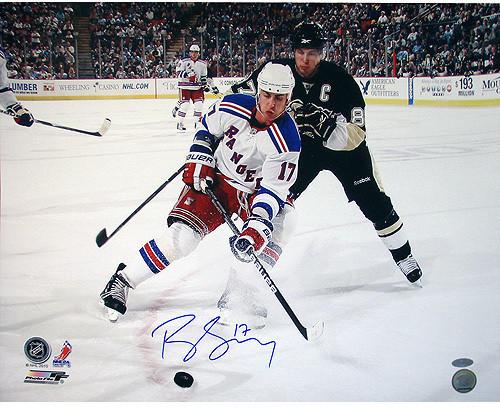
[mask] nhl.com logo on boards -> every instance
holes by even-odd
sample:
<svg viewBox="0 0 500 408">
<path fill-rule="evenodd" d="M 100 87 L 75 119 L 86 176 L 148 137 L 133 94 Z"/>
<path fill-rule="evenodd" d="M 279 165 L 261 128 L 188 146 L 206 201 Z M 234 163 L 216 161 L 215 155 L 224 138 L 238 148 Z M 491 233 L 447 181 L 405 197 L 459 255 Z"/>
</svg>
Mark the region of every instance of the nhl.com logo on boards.
<svg viewBox="0 0 500 408">
<path fill-rule="evenodd" d="M 52 349 L 49 343 L 43 337 L 30 337 L 24 344 L 24 353 L 29 362 L 26 367 L 31 368 L 25 376 L 24 383 L 63 384 L 69 376 L 65 371 L 60 371 L 50 370 L 48 362 L 52 353 Z M 52 366 L 60 368 L 66 367 L 71 368 L 71 363 L 68 357 L 72 351 L 72 347 L 68 340 L 65 340 L 58 354 L 52 360 Z"/>
</svg>

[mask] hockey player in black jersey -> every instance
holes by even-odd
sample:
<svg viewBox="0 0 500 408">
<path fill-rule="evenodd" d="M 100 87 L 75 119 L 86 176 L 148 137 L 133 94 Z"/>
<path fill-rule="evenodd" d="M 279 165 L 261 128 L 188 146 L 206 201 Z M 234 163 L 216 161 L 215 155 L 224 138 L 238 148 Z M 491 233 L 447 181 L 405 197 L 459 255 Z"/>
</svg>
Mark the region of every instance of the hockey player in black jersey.
<svg viewBox="0 0 500 408">
<path fill-rule="evenodd" d="M 373 160 L 365 139 L 365 103 L 358 86 L 353 77 L 342 68 L 332 62 L 322 60 L 324 41 L 321 25 L 314 23 L 302 23 L 296 27 L 292 39 L 294 59 L 279 59 L 274 61 L 291 67 L 296 81 L 290 108 L 300 131 L 302 146 L 297 180 L 291 189 L 293 197 L 297 199 L 322 170 L 328 170 L 338 178 L 342 185 L 349 201 L 354 201 L 363 213 L 373 224 L 378 235 L 390 252 L 394 260 L 409 282 L 416 283 L 422 275 L 421 269 L 411 253 L 411 248 L 405 233 L 402 221 L 393 207 L 391 200 L 384 191 Z M 263 65 L 241 82 L 232 86 L 232 92 L 255 92 L 256 78 Z"/>
<path fill-rule="evenodd" d="M 391 200 L 384 191 L 373 160 L 365 139 L 365 103 L 360 90 L 353 77 L 336 64 L 322 60 L 324 41 L 321 25 L 314 23 L 301 23 L 295 29 L 292 39 L 294 58 L 272 60 L 272 62 L 290 66 L 294 75 L 296 84 L 293 91 L 289 109 L 294 117 L 301 137 L 302 149 L 300 154 L 297 180 L 290 189 L 294 199 L 298 198 L 321 171 L 327 170 L 333 173 L 341 182 L 348 200 L 356 203 L 367 219 L 372 222 L 378 235 L 390 252 L 395 262 L 410 283 L 420 286 L 421 270 L 411 252 L 411 248 L 405 233 L 402 221 L 393 207 Z M 234 272 L 229 278 L 226 288 L 218 303 L 222 319 L 227 324 L 246 318 L 247 311 L 235 299 L 242 299 L 248 310 L 248 305 L 257 304 L 261 301 L 256 295 L 248 296 L 248 291 L 241 284 Z M 233 93 L 246 93 L 255 94 L 258 75 L 265 63 L 241 82 L 230 87 Z"/>
</svg>

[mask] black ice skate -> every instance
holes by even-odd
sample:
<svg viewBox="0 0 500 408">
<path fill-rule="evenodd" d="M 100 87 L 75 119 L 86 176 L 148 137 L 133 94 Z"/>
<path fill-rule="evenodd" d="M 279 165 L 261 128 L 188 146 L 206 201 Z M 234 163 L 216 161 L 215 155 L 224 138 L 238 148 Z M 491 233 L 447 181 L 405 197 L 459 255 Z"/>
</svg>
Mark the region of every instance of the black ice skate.
<svg viewBox="0 0 500 408">
<path fill-rule="evenodd" d="M 185 126 L 181 123 L 177 123 L 177 130 L 183 132 L 187 130 Z"/>
<path fill-rule="evenodd" d="M 119 317 L 118 313 L 124 315 L 127 309 L 126 304 L 129 289 L 131 286 L 120 271 L 124 269 L 125 265 L 121 263 L 114 274 L 110 279 L 103 291 L 101 292 L 100 296 L 106 309 L 108 319 L 114 323 Z"/>
<path fill-rule="evenodd" d="M 422 271 L 421 271 L 420 267 L 412 255 L 411 253 L 408 257 L 396 263 L 410 283 L 418 285 L 416 286 L 421 286 L 420 281 L 419 281 L 422 275 Z"/>
</svg>

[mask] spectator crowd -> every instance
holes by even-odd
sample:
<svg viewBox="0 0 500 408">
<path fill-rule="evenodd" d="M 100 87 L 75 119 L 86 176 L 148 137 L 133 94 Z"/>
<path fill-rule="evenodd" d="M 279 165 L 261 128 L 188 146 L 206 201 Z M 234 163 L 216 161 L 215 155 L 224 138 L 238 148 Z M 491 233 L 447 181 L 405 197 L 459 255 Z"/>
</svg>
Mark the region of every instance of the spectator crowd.
<svg viewBox="0 0 500 408">
<path fill-rule="evenodd" d="M 296 25 L 305 20 L 317 22 L 323 26 L 327 40 L 326 58 L 342 66 L 355 76 L 434 76 L 476 74 L 495 72 L 499 70 L 498 44 L 500 40 L 500 4 L 467 4 L 463 3 L 431 4 L 377 4 L 275 3 L 268 4 L 208 3 L 189 34 L 188 42 L 205 42 L 204 56 L 210 63 L 215 74 L 214 66 L 218 66 L 218 76 L 243 75 L 270 58 L 288 56 L 290 51 L 290 35 Z"/>
<path fill-rule="evenodd" d="M 243 76 L 267 60 L 290 55 L 290 35 L 296 25 L 304 20 L 318 22 L 323 26 L 327 44 L 324 57 L 344 67 L 355 76 L 430 76 L 463 75 L 499 72 L 498 44 L 500 40 L 500 8 L 498 3 L 434 3 L 430 4 L 416 3 L 379 4 L 371 3 L 204 3 L 89 3 L 89 25 L 92 68 L 96 78 L 133 78 L 174 77 L 176 60 L 187 55 L 187 50 L 192 43 L 199 44 L 212 76 Z M 75 59 L 73 9 L 63 3 L 0 3 L 0 44 L 10 58 L 11 78 L 75 78 Z"/>
<path fill-rule="evenodd" d="M 0 46 L 7 56 L 10 78 L 35 79 L 59 79 L 76 78 L 76 56 L 74 44 L 73 9 L 70 3 L 8 3 L 0 2 Z"/>
<path fill-rule="evenodd" d="M 189 3 L 96 3 L 90 9 L 90 23 L 92 58 L 96 78 L 138 78 L 169 77 L 175 73 L 174 61 L 165 61 L 165 52 L 171 44 L 174 33 L 179 32 L 184 18 L 188 15 L 192 7 Z"/>
</svg>

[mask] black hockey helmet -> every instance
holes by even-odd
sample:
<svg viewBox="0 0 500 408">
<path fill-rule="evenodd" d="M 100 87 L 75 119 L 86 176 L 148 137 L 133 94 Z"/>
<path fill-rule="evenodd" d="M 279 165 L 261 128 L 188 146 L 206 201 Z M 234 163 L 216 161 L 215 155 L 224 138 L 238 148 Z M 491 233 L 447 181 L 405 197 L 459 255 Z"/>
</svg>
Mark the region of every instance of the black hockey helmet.
<svg viewBox="0 0 500 408">
<path fill-rule="evenodd" d="M 291 40 L 293 51 L 297 48 L 308 48 L 321 49 L 324 47 L 326 40 L 323 35 L 324 30 L 320 24 L 312 22 L 302 22 L 294 29 Z"/>
</svg>

